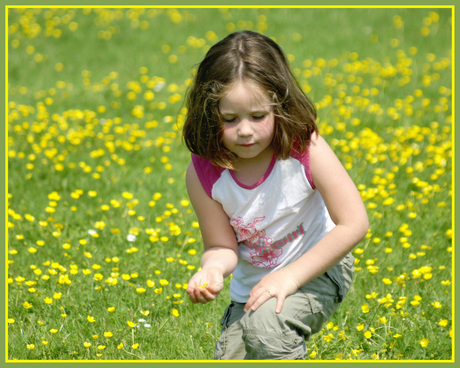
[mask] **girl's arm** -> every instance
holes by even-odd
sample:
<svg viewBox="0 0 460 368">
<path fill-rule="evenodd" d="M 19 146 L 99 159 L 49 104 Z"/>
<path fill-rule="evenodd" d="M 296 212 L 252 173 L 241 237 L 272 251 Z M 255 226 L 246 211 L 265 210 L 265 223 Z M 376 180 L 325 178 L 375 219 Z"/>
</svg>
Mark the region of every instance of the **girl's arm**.
<svg viewBox="0 0 460 368">
<path fill-rule="evenodd" d="M 229 222 L 228 217 L 219 203 L 209 197 L 203 188 L 194 167 L 192 163 L 188 167 L 186 175 L 186 181 L 189 197 L 197 216 L 199 223 L 205 250 L 201 259 L 201 270 L 192 277 L 188 285 L 187 291 L 193 303 L 206 303 L 215 299 L 222 289 L 224 284 L 224 278 L 231 274 L 237 266 L 238 260 L 238 246 L 234 231 Z"/>
<path fill-rule="evenodd" d="M 245 309 L 255 310 L 273 295 L 277 298 L 276 313 L 280 312 L 285 298 L 303 285 L 311 281 L 334 266 L 363 239 L 367 233 L 369 225 L 367 214 L 361 197 L 356 187 L 346 171 L 332 150 L 322 137 L 314 134 L 310 146 L 310 167 L 316 188 L 321 193 L 329 213 L 336 226 L 327 234 L 310 250 L 294 262 L 282 269 L 263 278 L 252 290 Z"/>
</svg>

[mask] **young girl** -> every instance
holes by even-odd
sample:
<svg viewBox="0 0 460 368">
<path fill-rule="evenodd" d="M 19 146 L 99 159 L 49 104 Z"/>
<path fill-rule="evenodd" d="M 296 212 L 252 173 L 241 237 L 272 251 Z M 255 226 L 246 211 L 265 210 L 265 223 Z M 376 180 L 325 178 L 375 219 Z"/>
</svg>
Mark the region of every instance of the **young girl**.
<svg viewBox="0 0 460 368">
<path fill-rule="evenodd" d="M 317 332 L 342 301 L 352 282 L 354 257 L 349 253 L 368 231 L 368 219 L 362 200 L 355 186 L 336 156 L 317 131 L 315 107 L 301 90 L 290 70 L 284 53 L 274 41 L 258 33 L 244 31 L 231 34 L 210 48 L 198 69 L 195 81 L 188 96 L 188 114 L 183 131 L 183 139 L 193 155 L 186 177 L 189 196 L 199 221 L 204 245 L 200 271 L 191 278 L 187 291 L 193 303 L 207 303 L 216 299 L 223 288 L 225 276 L 233 275 L 230 288 L 231 303 L 227 308 L 222 319 L 222 332 L 215 351 L 215 359 L 306 359 L 306 342 L 312 334 Z"/>
</svg>

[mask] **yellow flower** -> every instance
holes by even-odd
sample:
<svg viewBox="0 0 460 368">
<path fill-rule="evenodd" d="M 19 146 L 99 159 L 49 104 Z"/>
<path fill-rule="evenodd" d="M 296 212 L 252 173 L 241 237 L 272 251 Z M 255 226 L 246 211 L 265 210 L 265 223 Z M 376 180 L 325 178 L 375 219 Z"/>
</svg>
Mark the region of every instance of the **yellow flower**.
<svg viewBox="0 0 460 368">
<path fill-rule="evenodd" d="M 35 345 L 33 344 L 27 344 L 27 349 L 31 350 L 35 349 Z"/>
<path fill-rule="evenodd" d="M 127 321 L 127 323 L 129 327 L 133 327 L 137 326 L 137 323 L 135 323 L 132 321 Z"/>
<path fill-rule="evenodd" d="M 110 277 L 106 280 L 106 283 L 111 284 L 109 285 L 114 286 L 118 283 L 118 279 Z"/>
<path fill-rule="evenodd" d="M 179 311 L 175 308 L 174 308 L 171 313 L 173 313 L 171 314 L 175 317 L 178 317 L 179 315 Z"/>
<path fill-rule="evenodd" d="M 448 323 L 449 322 L 445 319 L 441 320 L 437 323 L 442 327 L 446 327 Z"/>
<path fill-rule="evenodd" d="M 391 280 L 387 278 L 383 278 L 383 280 L 382 280 L 385 285 L 389 285 L 393 283 L 392 282 Z"/>
<path fill-rule="evenodd" d="M 146 289 L 144 288 L 136 288 L 136 291 L 140 294 L 142 294 L 146 292 Z"/>
<path fill-rule="evenodd" d="M 96 321 L 94 317 L 88 315 L 87 318 L 87 319 L 90 323 L 94 323 Z"/>
<path fill-rule="evenodd" d="M 8 319 L 8 324 L 14 324 L 15 323 L 15 319 L 11 318 Z"/>
<path fill-rule="evenodd" d="M 364 336 L 368 339 L 369 339 L 373 336 L 372 335 L 371 331 L 367 330 L 364 334 Z"/>
<path fill-rule="evenodd" d="M 107 310 L 111 313 L 113 313 L 115 311 L 115 307 L 109 307 Z"/>
<path fill-rule="evenodd" d="M 51 328 L 50 333 L 54 334 L 58 332 L 58 330 L 56 329 L 52 329 Z"/>
<path fill-rule="evenodd" d="M 442 307 L 442 304 L 440 302 L 436 301 L 436 302 L 431 303 L 434 308 L 438 309 Z"/>
<path fill-rule="evenodd" d="M 125 344 L 121 343 L 117 346 L 118 351 L 119 350 L 123 349 L 124 345 Z"/>
<path fill-rule="evenodd" d="M 23 303 L 23 307 L 26 309 L 30 309 L 32 307 L 32 303 L 30 303 L 26 301 L 26 302 Z"/>
<path fill-rule="evenodd" d="M 368 304 L 365 304 L 361 306 L 362 312 L 364 313 L 368 313 L 370 311 L 369 306 Z"/>
<path fill-rule="evenodd" d="M 84 346 L 85 348 L 89 348 L 92 344 L 88 342 L 84 342 Z"/>
<path fill-rule="evenodd" d="M 429 340 L 425 338 L 421 340 L 420 339 L 419 344 L 423 347 L 424 347 L 428 346 L 429 342 Z"/>
<path fill-rule="evenodd" d="M 111 338 L 113 335 L 113 333 L 111 332 L 104 332 L 104 337 L 109 338 Z"/>
<path fill-rule="evenodd" d="M 129 192 L 123 192 L 122 194 L 123 198 L 127 199 L 129 200 L 133 198 L 133 194 Z"/>
<path fill-rule="evenodd" d="M 138 349 L 138 348 L 140 344 L 138 343 L 136 343 L 132 345 L 133 350 L 134 349 Z"/>
</svg>

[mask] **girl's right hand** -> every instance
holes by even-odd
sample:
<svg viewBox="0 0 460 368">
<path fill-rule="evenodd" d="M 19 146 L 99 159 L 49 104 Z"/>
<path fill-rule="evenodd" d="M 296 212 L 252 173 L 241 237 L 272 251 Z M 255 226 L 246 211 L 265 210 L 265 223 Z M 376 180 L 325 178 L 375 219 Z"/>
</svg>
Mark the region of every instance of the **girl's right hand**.
<svg viewBox="0 0 460 368">
<path fill-rule="evenodd" d="M 222 290 L 224 285 L 224 278 L 221 271 L 215 268 L 211 268 L 209 269 L 201 270 L 194 275 L 189 282 L 187 290 L 186 290 L 191 299 L 192 303 L 200 303 L 204 304 L 209 302 L 215 300 L 216 298 Z"/>
</svg>

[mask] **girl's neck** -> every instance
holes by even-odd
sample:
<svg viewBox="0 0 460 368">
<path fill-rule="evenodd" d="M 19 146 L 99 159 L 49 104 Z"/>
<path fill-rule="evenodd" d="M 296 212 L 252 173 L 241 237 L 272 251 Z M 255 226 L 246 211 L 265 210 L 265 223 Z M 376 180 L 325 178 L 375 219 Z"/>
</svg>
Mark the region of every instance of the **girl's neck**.
<svg viewBox="0 0 460 368">
<path fill-rule="evenodd" d="M 262 153 L 256 157 L 251 159 L 241 159 L 237 160 L 235 164 L 238 169 L 233 171 L 234 177 L 241 183 L 247 186 L 251 186 L 255 184 L 261 180 L 269 169 L 273 159 L 274 151 L 271 147 L 267 149 Z"/>
</svg>

